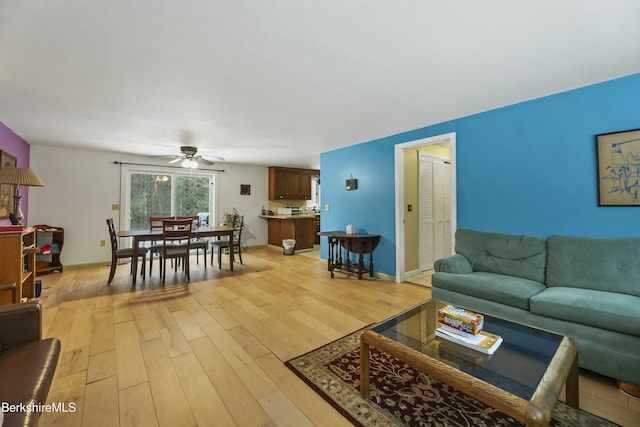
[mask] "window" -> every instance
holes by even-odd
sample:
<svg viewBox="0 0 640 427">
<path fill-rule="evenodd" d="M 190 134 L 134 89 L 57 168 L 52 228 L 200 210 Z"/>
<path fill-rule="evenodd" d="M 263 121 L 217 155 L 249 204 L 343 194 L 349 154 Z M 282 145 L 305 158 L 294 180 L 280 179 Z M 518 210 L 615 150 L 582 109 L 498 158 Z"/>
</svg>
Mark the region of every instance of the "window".
<svg viewBox="0 0 640 427">
<path fill-rule="evenodd" d="M 176 216 L 199 215 L 202 225 L 209 225 L 209 217 L 216 218 L 215 209 L 215 172 L 172 168 L 129 166 L 123 169 L 123 177 L 122 224 L 121 228 L 133 230 L 149 228 L 149 216 Z"/>
<path fill-rule="evenodd" d="M 311 179 L 311 199 L 306 201 L 306 210 L 320 211 L 320 176 L 312 176 Z"/>
</svg>

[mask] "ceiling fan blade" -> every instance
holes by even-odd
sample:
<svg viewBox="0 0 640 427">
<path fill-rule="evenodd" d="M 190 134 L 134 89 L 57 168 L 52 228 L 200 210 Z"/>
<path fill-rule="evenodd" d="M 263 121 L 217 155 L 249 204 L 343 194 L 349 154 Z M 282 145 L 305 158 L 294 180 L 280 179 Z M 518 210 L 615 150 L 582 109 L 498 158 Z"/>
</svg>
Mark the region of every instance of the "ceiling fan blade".
<svg viewBox="0 0 640 427">
<path fill-rule="evenodd" d="M 175 158 L 167 163 L 172 164 L 173 164 L 178 162 L 184 159 L 182 158 L 184 157 L 175 157 Z"/>
<path fill-rule="evenodd" d="M 205 156 L 207 160 L 214 162 L 224 162 L 226 161 L 225 158 L 217 156 L 212 156 L 208 155 L 206 156 Z"/>
<path fill-rule="evenodd" d="M 206 165 L 212 165 L 215 163 L 211 161 L 202 157 L 199 156 L 194 158 L 194 160 L 195 160 L 199 163 Z"/>
</svg>

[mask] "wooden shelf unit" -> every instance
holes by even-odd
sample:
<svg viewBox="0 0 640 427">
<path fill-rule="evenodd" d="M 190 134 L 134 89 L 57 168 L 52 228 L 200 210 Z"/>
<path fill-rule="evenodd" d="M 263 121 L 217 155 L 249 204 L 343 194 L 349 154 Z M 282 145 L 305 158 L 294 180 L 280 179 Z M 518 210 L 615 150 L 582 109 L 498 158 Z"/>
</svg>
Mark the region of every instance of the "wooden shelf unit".
<svg viewBox="0 0 640 427">
<path fill-rule="evenodd" d="M 38 250 L 36 243 L 36 236 L 35 229 L 31 228 L 25 230 L 16 232 L 0 232 L 0 280 L 15 282 L 16 286 L 17 301 L 20 302 L 22 298 L 35 298 L 35 255 Z M 10 290 L 3 290 L 0 294 L 0 304 L 12 304 L 12 294 Z"/>
<path fill-rule="evenodd" d="M 45 273 L 56 271 L 63 272 L 63 265 L 61 261 L 61 255 L 64 242 L 64 229 L 60 227 L 51 226 L 43 224 L 33 226 L 36 231 L 36 242 L 40 250 L 36 257 L 36 274 L 39 275 Z M 43 253 L 42 248 L 52 244 L 56 248 L 47 253 Z"/>
</svg>

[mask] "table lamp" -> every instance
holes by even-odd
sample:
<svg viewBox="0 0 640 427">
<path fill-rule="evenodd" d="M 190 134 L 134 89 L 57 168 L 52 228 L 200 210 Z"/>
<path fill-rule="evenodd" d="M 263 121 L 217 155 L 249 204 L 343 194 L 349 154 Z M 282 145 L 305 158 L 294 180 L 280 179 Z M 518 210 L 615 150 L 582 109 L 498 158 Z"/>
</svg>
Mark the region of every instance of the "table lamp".
<svg viewBox="0 0 640 427">
<path fill-rule="evenodd" d="M 4 167 L 0 169 L 0 184 L 11 185 L 15 185 L 14 196 L 14 214 L 16 218 L 17 225 L 22 225 L 23 214 L 21 210 L 21 201 L 20 186 L 36 186 L 43 187 L 44 184 L 38 175 L 32 170 L 27 168 Z"/>
</svg>

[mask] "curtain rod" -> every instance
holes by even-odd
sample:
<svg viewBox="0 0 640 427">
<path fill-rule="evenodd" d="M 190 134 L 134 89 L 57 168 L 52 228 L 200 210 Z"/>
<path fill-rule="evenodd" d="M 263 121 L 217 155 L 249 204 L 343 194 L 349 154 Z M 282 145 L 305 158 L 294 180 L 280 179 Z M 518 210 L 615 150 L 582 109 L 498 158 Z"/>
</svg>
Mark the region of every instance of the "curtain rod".
<svg viewBox="0 0 640 427">
<path fill-rule="evenodd" d="M 122 165 L 148 166 L 164 168 L 170 168 L 183 169 L 181 170 L 188 169 L 180 166 L 162 165 L 152 164 L 136 163 L 124 162 L 114 161 L 113 164 Z M 221 172 L 225 172 L 225 170 L 223 169 L 210 169 L 196 168 L 196 170 L 210 171 Z"/>
</svg>

